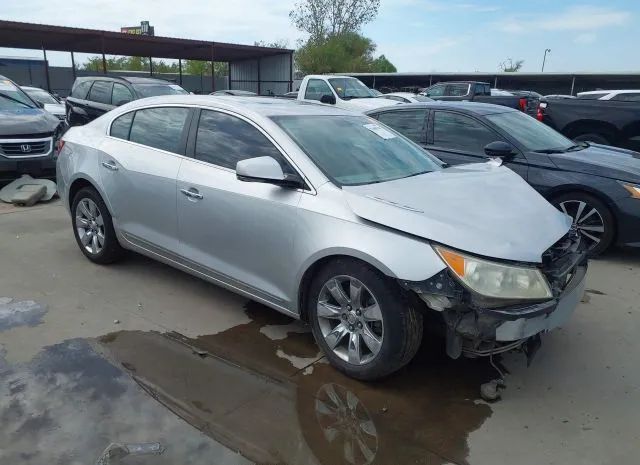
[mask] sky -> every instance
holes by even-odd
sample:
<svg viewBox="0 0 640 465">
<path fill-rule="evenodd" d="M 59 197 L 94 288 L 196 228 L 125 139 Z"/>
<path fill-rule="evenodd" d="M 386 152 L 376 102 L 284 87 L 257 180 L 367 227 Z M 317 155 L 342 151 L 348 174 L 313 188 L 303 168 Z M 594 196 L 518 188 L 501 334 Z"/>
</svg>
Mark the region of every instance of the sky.
<svg viewBox="0 0 640 465">
<path fill-rule="evenodd" d="M 364 26 L 363 33 L 377 44 L 377 54 L 383 54 L 402 72 L 464 72 L 469 71 L 496 72 L 505 59 L 524 60 L 522 71 L 540 72 L 545 48 L 550 49 L 544 71 L 559 72 L 584 71 L 637 71 L 640 67 L 640 28 L 636 27 L 640 14 L 640 0 L 581 1 L 559 0 L 381 0 L 379 14 L 373 22 Z M 291 25 L 288 14 L 294 4 L 294 0 L 166 0 L 3 0 L 0 19 L 119 31 L 121 26 L 133 26 L 146 19 L 155 27 L 156 35 L 248 44 L 261 40 L 268 42 L 285 39 L 292 49 L 305 36 Z M 48 53 L 51 65 L 70 66 L 69 53 Z M 38 51 L 0 49 L 0 56 L 42 56 Z"/>
</svg>

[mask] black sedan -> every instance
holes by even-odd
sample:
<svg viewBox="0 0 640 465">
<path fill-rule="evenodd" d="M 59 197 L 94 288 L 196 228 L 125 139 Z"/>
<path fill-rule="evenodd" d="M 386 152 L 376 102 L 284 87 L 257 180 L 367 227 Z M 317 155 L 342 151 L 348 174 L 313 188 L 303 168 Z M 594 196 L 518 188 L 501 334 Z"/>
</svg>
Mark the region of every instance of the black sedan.
<svg viewBox="0 0 640 465">
<path fill-rule="evenodd" d="M 488 156 L 499 156 L 507 166 L 517 173 L 553 204 L 573 218 L 574 222 L 593 255 L 601 253 L 612 244 L 640 247 L 640 153 L 608 146 L 572 141 L 554 130 L 519 111 L 496 105 L 467 102 L 436 102 L 387 107 L 374 110 L 368 114 L 413 140 L 450 165 L 487 161 Z"/>
</svg>

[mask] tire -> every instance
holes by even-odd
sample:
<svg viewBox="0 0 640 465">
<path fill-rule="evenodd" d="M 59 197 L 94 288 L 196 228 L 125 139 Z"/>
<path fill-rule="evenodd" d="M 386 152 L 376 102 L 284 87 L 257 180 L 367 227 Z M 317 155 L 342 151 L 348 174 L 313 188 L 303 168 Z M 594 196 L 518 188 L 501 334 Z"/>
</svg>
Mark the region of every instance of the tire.
<svg viewBox="0 0 640 465">
<path fill-rule="evenodd" d="M 575 191 L 563 194 L 556 197 L 552 200 L 553 205 L 560 210 L 570 215 L 574 220 L 575 225 L 577 221 L 576 216 L 580 209 L 580 204 L 584 203 L 578 223 L 578 230 L 583 241 L 585 241 L 589 248 L 589 256 L 594 257 L 601 254 L 610 246 L 615 236 L 615 221 L 613 215 L 608 207 L 600 200 L 592 195 L 582 192 Z M 594 230 L 601 225 L 605 231 L 601 232 Z M 591 209 L 595 209 L 597 213 L 591 213 Z M 594 237 L 600 240 L 597 242 L 592 239 Z M 582 228 L 591 228 L 589 230 Z"/>
<path fill-rule="evenodd" d="M 322 267 L 312 280 L 307 304 L 309 318 L 315 340 L 335 368 L 351 377 L 362 380 L 375 380 L 391 374 L 405 365 L 413 358 L 421 343 L 423 330 L 422 315 L 410 306 L 407 297 L 397 284 L 369 265 L 351 258 L 339 258 Z M 359 351 L 349 350 L 349 344 L 354 338 L 358 339 Z M 342 305 L 334 296 L 338 293 L 336 284 L 342 288 Z M 351 290 L 360 288 L 360 294 Z"/>
<path fill-rule="evenodd" d="M 575 141 L 592 142 L 597 144 L 608 145 L 612 145 L 609 139 L 604 135 L 596 133 L 584 133 L 586 134 L 581 134 L 573 138 Z"/>
<path fill-rule="evenodd" d="M 72 214 L 72 225 L 76 241 L 83 254 L 94 263 L 107 264 L 115 262 L 123 256 L 124 250 L 118 242 L 113 225 L 111 216 L 102 198 L 93 187 L 84 187 L 77 192 L 73 199 L 71 210 Z M 89 239 L 88 243 L 83 241 Z"/>
</svg>

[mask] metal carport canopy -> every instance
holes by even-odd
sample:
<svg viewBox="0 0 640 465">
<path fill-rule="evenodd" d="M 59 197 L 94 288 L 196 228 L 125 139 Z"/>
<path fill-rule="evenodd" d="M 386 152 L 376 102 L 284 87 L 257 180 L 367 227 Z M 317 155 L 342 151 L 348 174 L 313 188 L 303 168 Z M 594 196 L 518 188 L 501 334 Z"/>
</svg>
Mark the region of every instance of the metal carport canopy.
<svg viewBox="0 0 640 465">
<path fill-rule="evenodd" d="M 32 49 L 71 52 L 177 59 L 230 62 L 284 54 L 292 54 L 294 50 L 177 38 L 137 35 L 108 31 L 26 23 L 0 20 L 0 47 Z"/>
</svg>

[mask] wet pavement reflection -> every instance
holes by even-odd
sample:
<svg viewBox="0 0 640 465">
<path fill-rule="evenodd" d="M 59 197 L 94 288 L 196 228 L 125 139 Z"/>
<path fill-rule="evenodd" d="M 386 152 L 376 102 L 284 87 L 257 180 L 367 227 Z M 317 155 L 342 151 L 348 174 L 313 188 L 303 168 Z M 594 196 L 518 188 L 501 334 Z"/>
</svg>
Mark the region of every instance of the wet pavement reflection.
<svg viewBox="0 0 640 465">
<path fill-rule="evenodd" d="M 347 378 L 329 366 L 319 352 L 306 326 L 252 301 L 245 307 L 251 322 L 214 335 L 190 339 L 176 333 L 121 331 L 93 340 L 70 340 L 47 348 L 27 364 L 9 364 L 0 357 L 0 464 L 242 464 L 249 463 L 268 464 L 377 465 L 467 463 L 467 437 L 491 415 L 490 406 L 477 400 L 479 385 L 494 375 L 485 361 L 448 360 L 444 354 L 442 341 L 427 335 L 417 358 L 399 373 L 378 383 L 363 383 Z"/>
<path fill-rule="evenodd" d="M 321 359 L 311 334 L 290 319 L 252 302 L 246 309 L 252 321 L 215 335 L 189 339 L 176 334 L 129 332 L 114 333 L 100 340 L 109 358 L 122 364 L 147 392 L 189 423 L 224 445 L 257 463 L 338 465 L 343 464 L 423 464 L 466 463 L 468 434 L 479 427 L 492 412 L 489 406 L 477 400 L 479 386 L 493 375 L 485 361 L 460 360 L 454 363 L 444 356 L 442 341 L 428 337 L 415 361 L 395 376 L 377 383 L 362 383 L 342 376 Z"/>
</svg>

